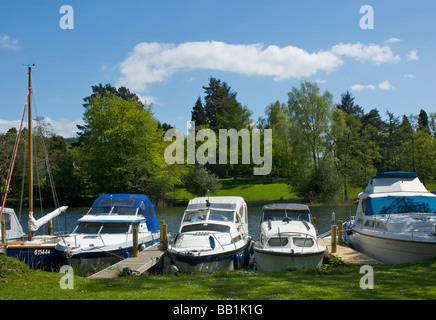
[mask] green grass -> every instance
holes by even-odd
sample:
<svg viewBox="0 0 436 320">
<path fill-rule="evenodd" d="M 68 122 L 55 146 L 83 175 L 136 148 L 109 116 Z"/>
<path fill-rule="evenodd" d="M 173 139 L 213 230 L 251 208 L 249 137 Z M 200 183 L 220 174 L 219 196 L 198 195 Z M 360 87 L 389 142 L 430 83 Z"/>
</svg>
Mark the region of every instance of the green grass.
<svg viewBox="0 0 436 320">
<path fill-rule="evenodd" d="M 319 269 L 301 270 L 278 273 L 262 273 L 254 271 L 230 271 L 211 274 L 185 275 L 146 275 L 94 280 L 79 276 L 74 276 L 74 290 L 61 289 L 59 283 L 63 275 L 55 272 L 34 271 L 10 258 L 0 256 L 0 299 L 85 300 L 154 300 L 158 299 L 205 300 L 239 299 L 250 300 L 289 300 L 320 299 L 324 300 L 337 299 L 421 299 L 425 300 L 436 299 L 436 259 L 398 265 L 374 265 L 374 289 L 361 289 L 359 284 L 362 276 L 359 266 L 344 266 L 327 271 Z"/>
<path fill-rule="evenodd" d="M 235 181 L 232 177 L 227 179 L 220 179 L 222 186 L 220 190 L 210 196 L 240 196 L 247 200 L 275 200 L 297 198 L 295 194 L 291 193 L 285 179 L 278 179 L 270 181 L 253 178 L 239 178 Z M 176 191 L 175 197 L 179 199 L 191 199 L 196 197 L 185 189 L 187 188 L 181 188 Z"/>
</svg>

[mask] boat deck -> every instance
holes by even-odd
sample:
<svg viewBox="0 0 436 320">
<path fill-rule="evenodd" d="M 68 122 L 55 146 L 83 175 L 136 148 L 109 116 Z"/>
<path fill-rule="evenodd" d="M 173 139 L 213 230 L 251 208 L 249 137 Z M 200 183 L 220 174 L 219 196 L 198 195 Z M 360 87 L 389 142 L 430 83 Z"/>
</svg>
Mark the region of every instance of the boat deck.
<svg viewBox="0 0 436 320">
<path fill-rule="evenodd" d="M 117 277 L 124 268 L 127 268 L 131 270 L 136 274 L 142 274 L 155 265 L 160 261 L 165 252 L 160 249 L 160 244 L 158 243 L 153 245 L 138 253 L 138 257 L 130 257 L 119 262 L 88 277 L 94 279 L 106 279 L 113 278 Z"/>
<path fill-rule="evenodd" d="M 326 238 L 318 239 L 319 242 L 327 246 L 327 251 L 326 249 L 325 255 L 330 258 L 330 257 L 335 256 L 340 257 L 345 264 L 350 265 L 365 265 L 378 264 L 382 264 L 381 262 L 367 255 L 357 251 L 347 246 L 343 245 L 336 245 L 336 253 L 331 253 L 331 241 L 330 236 Z"/>
</svg>

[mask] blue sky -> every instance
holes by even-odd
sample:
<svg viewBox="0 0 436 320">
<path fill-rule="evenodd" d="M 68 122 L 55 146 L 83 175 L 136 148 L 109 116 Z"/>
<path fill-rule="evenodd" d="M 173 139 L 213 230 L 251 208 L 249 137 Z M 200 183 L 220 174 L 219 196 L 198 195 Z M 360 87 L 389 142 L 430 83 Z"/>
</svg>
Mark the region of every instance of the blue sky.
<svg viewBox="0 0 436 320">
<path fill-rule="evenodd" d="M 92 85 L 110 83 L 115 86 L 124 85 L 148 102 L 152 102 L 155 115 L 159 121 L 169 123 L 185 131 L 192 107 L 199 96 L 204 97 L 202 86 L 206 86 L 210 76 L 226 81 L 237 94 L 238 101 L 253 111 L 253 121 L 264 115 L 265 106 L 276 101 L 287 102 L 287 93 L 303 80 L 317 82 L 322 91 L 327 90 L 333 94 L 335 102 L 339 102 L 341 94 L 350 90 L 355 97 L 355 102 L 368 111 L 376 107 L 384 118 L 387 109 L 397 116 L 418 114 L 421 108 L 429 113 L 436 112 L 436 101 L 434 97 L 436 66 L 436 1 L 363 1 L 351 0 L 312 1 L 210 0 L 114 1 L 110 0 L 66 1 L 47 0 L 43 1 L 1 0 L 0 5 L 0 133 L 17 124 L 25 102 L 27 87 L 27 69 L 23 64 L 34 63 L 33 84 L 38 115 L 46 117 L 57 133 L 66 137 L 75 135 L 75 125 L 81 122 L 83 112 L 82 99 L 90 94 Z M 59 12 L 62 5 L 70 5 L 74 10 L 74 29 L 61 29 L 59 22 L 65 14 Z M 370 5 L 374 12 L 374 29 L 362 29 L 359 22 L 364 15 L 359 9 L 364 5 Z"/>
</svg>

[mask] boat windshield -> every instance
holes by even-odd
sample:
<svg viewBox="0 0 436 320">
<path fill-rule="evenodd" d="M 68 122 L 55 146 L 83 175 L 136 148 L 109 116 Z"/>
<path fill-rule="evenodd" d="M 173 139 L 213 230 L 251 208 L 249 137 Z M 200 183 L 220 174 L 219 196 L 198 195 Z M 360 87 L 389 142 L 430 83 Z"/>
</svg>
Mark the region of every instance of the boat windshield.
<svg viewBox="0 0 436 320">
<path fill-rule="evenodd" d="M 281 209 L 282 210 L 278 209 L 279 210 L 267 210 L 263 212 L 263 221 L 273 220 L 282 220 L 287 217 L 288 218 L 292 220 L 303 220 L 310 221 L 309 218 L 309 213 L 307 212 L 297 211 L 293 211 Z"/>
<path fill-rule="evenodd" d="M 205 209 L 201 209 L 203 210 L 187 211 L 186 210 L 183 220 L 184 223 L 189 222 L 189 223 L 202 221 L 209 220 L 217 221 L 234 222 L 235 211 L 231 211 L 212 209 L 209 210 Z"/>
<path fill-rule="evenodd" d="M 131 224 L 130 222 L 109 222 L 111 223 L 105 222 L 80 222 L 76 228 L 72 233 L 83 234 L 108 234 L 123 233 L 127 233 Z"/>
<path fill-rule="evenodd" d="M 114 207 L 106 206 L 100 206 L 96 207 L 92 207 L 89 211 L 88 214 L 95 215 L 136 215 L 138 208 L 133 207 L 129 207 L 113 206 Z"/>
<path fill-rule="evenodd" d="M 430 196 L 388 196 L 386 197 L 368 197 L 365 210 L 365 215 L 386 214 L 415 213 L 436 213 L 436 197 Z"/>
</svg>

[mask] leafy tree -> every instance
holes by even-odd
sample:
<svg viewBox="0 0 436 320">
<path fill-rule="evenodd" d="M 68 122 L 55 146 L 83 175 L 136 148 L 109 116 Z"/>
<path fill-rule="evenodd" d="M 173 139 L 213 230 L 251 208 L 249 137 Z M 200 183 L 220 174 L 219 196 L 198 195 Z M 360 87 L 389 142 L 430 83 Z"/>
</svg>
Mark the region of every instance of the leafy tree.
<svg viewBox="0 0 436 320">
<path fill-rule="evenodd" d="M 221 184 L 216 175 L 208 171 L 204 166 L 200 165 L 196 165 L 190 173 L 188 173 L 185 179 L 185 184 L 188 191 L 197 196 L 205 196 L 208 192 L 213 193 L 217 192 L 220 188 Z"/>
</svg>

